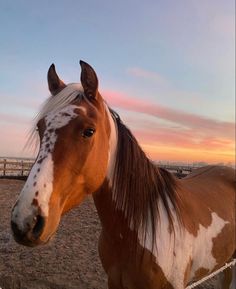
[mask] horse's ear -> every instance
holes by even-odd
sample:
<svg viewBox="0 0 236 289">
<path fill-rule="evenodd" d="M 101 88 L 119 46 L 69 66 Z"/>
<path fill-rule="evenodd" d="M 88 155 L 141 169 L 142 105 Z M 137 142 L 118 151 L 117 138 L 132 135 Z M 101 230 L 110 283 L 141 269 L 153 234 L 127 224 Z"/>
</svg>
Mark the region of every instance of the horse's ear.
<svg viewBox="0 0 236 289">
<path fill-rule="evenodd" d="M 59 91 L 66 87 L 66 86 L 63 81 L 59 78 L 56 72 L 55 66 L 56 65 L 52 64 L 49 69 L 48 72 L 47 76 L 48 82 L 48 87 L 52 95 L 56 95 Z"/>
<path fill-rule="evenodd" d="M 96 74 L 94 70 L 90 65 L 85 62 L 81 60 L 80 59 L 81 71 L 81 83 L 84 90 L 84 92 L 87 98 L 91 100 L 96 99 L 98 91 L 98 79 Z"/>
</svg>

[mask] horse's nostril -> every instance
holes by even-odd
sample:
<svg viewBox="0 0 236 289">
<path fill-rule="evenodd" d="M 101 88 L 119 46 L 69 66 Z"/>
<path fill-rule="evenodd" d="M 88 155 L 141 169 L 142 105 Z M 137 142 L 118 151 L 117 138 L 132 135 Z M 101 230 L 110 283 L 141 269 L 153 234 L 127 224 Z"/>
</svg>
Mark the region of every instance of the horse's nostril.
<svg viewBox="0 0 236 289">
<path fill-rule="evenodd" d="M 21 230 L 20 230 L 15 222 L 11 221 L 11 228 L 15 239 L 18 240 L 22 239 L 24 236 L 24 232 L 23 234 Z"/>
<path fill-rule="evenodd" d="M 43 229 L 45 225 L 45 218 L 39 215 L 38 215 L 33 218 L 31 222 L 25 223 L 25 224 L 24 228 L 20 228 L 16 222 L 12 221 L 11 222 L 11 227 L 15 241 L 21 244 L 28 246 L 33 246 L 39 242 L 39 238 L 42 233 Z"/>
<path fill-rule="evenodd" d="M 38 215 L 34 217 L 34 222 L 35 222 L 33 227 L 32 229 L 32 233 L 34 237 L 35 238 L 37 239 L 41 234 L 43 230 L 45 223 L 45 218 L 39 215 Z"/>
</svg>

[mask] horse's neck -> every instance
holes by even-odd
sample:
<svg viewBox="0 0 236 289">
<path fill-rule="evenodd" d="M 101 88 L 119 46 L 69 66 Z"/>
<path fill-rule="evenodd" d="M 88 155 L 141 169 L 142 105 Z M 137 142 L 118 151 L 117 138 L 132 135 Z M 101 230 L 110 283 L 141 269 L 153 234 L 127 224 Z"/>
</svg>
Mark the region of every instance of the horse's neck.
<svg viewBox="0 0 236 289">
<path fill-rule="evenodd" d="M 110 184 L 110 182 L 107 178 L 104 183 L 100 189 L 96 192 L 93 195 L 94 202 L 100 219 L 103 230 L 109 235 L 115 237 L 120 235 L 122 230 L 124 230 L 124 225 L 127 229 L 127 223 L 125 226 L 124 217 L 125 219 L 125 217 L 122 211 L 118 210 L 117 209 L 115 204 L 114 199 L 113 193 Z"/>
<path fill-rule="evenodd" d="M 107 175 L 103 185 L 94 195 L 94 199 L 103 227 L 114 232 L 114 224 L 120 224 L 117 226 L 117 230 L 124 229 L 126 232 L 132 230 L 132 223 L 136 216 L 135 216 L 134 212 L 137 212 L 140 206 L 139 200 L 138 200 L 136 210 L 132 204 L 131 212 L 133 213 L 132 217 L 127 219 L 127 215 L 131 215 L 128 207 L 129 203 L 127 197 L 123 203 L 122 195 L 125 199 L 129 194 L 128 190 L 124 195 L 124 192 L 118 190 L 117 185 L 121 188 L 121 190 L 125 188 L 120 182 L 125 181 L 123 177 L 119 179 L 119 183 L 117 184 L 117 179 L 115 183 L 113 179 L 114 176 L 116 159 L 118 157 L 118 125 L 114 119 L 114 116 L 110 112 L 107 106 L 106 107 L 108 119 L 110 126 L 109 153 Z M 140 162 L 138 167 L 142 167 L 142 161 L 144 161 L 143 168 L 147 167 L 147 159 L 143 157 L 143 152 L 140 153 L 141 149 L 137 146 L 138 155 Z M 153 181 L 155 180 L 154 172 L 148 164 L 148 171 L 146 168 L 146 175 L 150 169 L 150 174 L 154 177 L 150 180 Z M 163 224 L 168 223 L 165 220 L 165 210 L 163 210 L 164 214 L 161 216 L 159 216 L 159 222 L 162 222 L 161 217 L 163 220 Z M 147 216 L 147 220 L 151 218 L 151 214 L 153 217 L 153 212 L 150 212 L 149 217 L 146 213 L 143 213 Z M 153 223 L 152 221 L 149 227 L 149 223 L 145 228 L 150 227 L 150 230 L 153 228 Z M 158 207 L 162 210 L 163 204 L 162 202 L 159 202 Z M 129 195 L 132 200 L 135 196 L 133 193 Z M 136 228 L 137 234 L 139 234 L 139 228 L 137 225 Z M 138 171 L 134 169 L 133 173 L 138 173 Z M 133 178 L 128 180 L 128 182 L 135 180 Z M 158 201 L 158 197 L 155 201 L 153 197 L 153 202 Z M 143 197 L 141 193 L 141 195 L 140 203 Z M 138 181 L 139 175 L 136 176 Z M 136 188 L 132 189 L 136 192 Z M 128 134 L 127 137 L 131 137 Z M 150 188 L 150 182 L 149 184 L 149 190 Z M 152 209 L 155 207 L 153 205 Z M 141 211 L 140 217 L 142 213 Z"/>
<path fill-rule="evenodd" d="M 144 233 L 142 226 L 137 230 L 133 230 L 132 226 L 133 225 L 127 222 L 126 213 L 120 209 L 117 208 L 111 188 L 106 180 L 101 189 L 94 194 L 93 195 L 94 200 L 101 223 L 102 227 L 102 239 L 112 248 L 119 248 L 119 253 L 126 255 L 131 253 L 132 248 L 137 248 L 139 252 L 145 252 L 154 256 L 154 260 L 160 259 L 161 264 L 167 273 L 170 268 L 172 260 L 174 248 L 174 235 L 170 229 L 168 217 L 162 201 L 159 200 L 159 219 L 156 228 L 155 240 L 153 244 L 152 233 L 152 224 L 150 220 L 148 222 L 147 231 Z"/>
</svg>

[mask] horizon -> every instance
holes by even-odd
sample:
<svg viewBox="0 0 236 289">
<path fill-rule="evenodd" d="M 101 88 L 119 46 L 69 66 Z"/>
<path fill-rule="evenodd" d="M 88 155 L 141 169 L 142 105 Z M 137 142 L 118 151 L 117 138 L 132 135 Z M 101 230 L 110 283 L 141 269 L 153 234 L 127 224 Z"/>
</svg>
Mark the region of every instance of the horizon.
<svg viewBox="0 0 236 289">
<path fill-rule="evenodd" d="M 157 165 L 183 166 L 190 167 L 201 167 L 211 165 L 220 165 L 236 168 L 236 163 L 228 162 L 209 163 L 202 161 L 189 162 L 179 161 L 161 160 L 156 160 L 150 159 L 151 162 Z M 5 156 L 1 156 L 0 154 L 0 160 L 10 160 L 35 161 L 36 159 L 36 157 L 23 157 Z"/>
<path fill-rule="evenodd" d="M 111 3 L 107 0 L 102 0 L 98 3 L 70 0 L 70 5 L 62 1 L 53 0 L 49 2 L 44 0 L 39 3 L 25 0 L 21 3 L 0 3 L 0 11 L 2 43 L 0 50 L 1 75 L 0 80 L 0 129 L 1 133 L 0 154 L 11 157 L 33 157 L 33 150 L 23 150 L 27 137 L 39 108 L 49 95 L 46 79 L 47 71 L 51 63 L 55 63 L 58 74 L 66 83 L 78 82 L 80 75 L 79 59 L 83 59 L 95 69 L 100 83 L 99 90 L 109 106 L 116 110 L 124 122 L 130 129 L 149 158 L 156 161 L 195 163 L 200 162 L 215 164 L 235 164 L 235 1 L 210 0 L 199 2 L 183 0 L 177 2 L 172 0 L 153 2 L 141 1 L 137 3 L 133 0 Z"/>
</svg>

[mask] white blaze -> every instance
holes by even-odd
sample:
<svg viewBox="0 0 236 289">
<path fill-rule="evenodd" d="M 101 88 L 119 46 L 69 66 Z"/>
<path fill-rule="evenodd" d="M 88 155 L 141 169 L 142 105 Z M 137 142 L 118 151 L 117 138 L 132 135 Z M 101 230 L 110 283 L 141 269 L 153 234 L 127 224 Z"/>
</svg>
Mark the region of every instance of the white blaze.
<svg viewBox="0 0 236 289">
<path fill-rule="evenodd" d="M 56 130 L 68 125 L 70 121 L 78 116 L 74 109 L 81 109 L 85 114 L 86 110 L 84 107 L 73 105 L 69 105 L 58 111 L 53 111 L 48 113 L 45 118 L 45 124 L 46 128 L 42 139 L 39 153 L 37 159 L 19 196 L 17 205 L 15 207 L 12 214 L 12 220 L 17 223 L 20 229 L 24 230 L 27 220 L 31 218 L 38 208 L 32 205 L 33 200 L 36 199 L 42 216 L 48 216 L 49 204 L 50 199 L 53 189 L 53 177 L 54 165 L 52 156 L 57 138 Z"/>
</svg>

